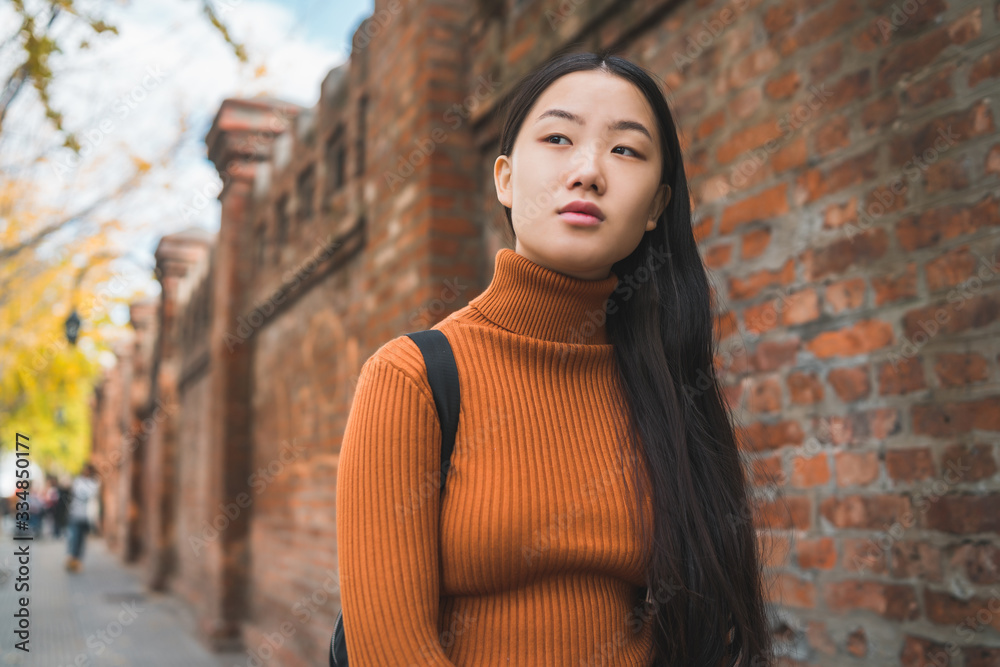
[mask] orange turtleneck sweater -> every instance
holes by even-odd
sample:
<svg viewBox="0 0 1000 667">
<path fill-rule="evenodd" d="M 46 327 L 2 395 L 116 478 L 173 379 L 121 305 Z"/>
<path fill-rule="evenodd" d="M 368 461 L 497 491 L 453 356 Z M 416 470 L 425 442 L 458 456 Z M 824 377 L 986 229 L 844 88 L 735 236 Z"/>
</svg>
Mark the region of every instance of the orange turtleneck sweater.
<svg viewBox="0 0 1000 667">
<path fill-rule="evenodd" d="M 455 354 L 461 393 L 460 418 L 444 496 L 437 487 L 441 433 L 421 351 L 403 334 L 385 343 L 363 365 L 342 443 L 336 492 L 338 552 L 343 617 L 351 666 L 430 665 L 548 667 L 595 665 L 648 667 L 652 661 L 652 620 L 641 608 L 647 554 L 642 552 L 631 518 L 636 511 L 629 468 L 615 441 L 614 425 L 627 419 L 613 389 L 615 366 L 604 323 L 605 302 L 619 283 L 614 272 L 602 280 L 583 280 L 552 271 L 505 247 L 497 253 L 493 279 L 485 292 L 432 328 L 445 332 Z"/>
</svg>

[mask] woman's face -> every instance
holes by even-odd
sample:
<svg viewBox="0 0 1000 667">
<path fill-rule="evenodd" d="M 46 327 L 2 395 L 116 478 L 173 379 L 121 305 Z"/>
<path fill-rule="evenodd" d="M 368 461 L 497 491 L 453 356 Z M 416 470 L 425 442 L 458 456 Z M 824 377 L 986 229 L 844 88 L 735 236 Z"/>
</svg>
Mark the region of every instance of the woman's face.
<svg viewBox="0 0 1000 667">
<path fill-rule="evenodd" d="M 495 162 L 494 175 L 499 202 L 510 208 L 516 239 L 515 251 L 540 265 L 562 273 L 588 280 L 607 278 L 613 265 L 633 252 L 645 232 L 654 228 L 671 195 L 669 186 L 660 184 L 662 158 L 658 130 L 652 110 L 642 93 L 627 80 L 601 71 L 578 71 L 560 77 L 541 94 L 527 114 L 509 156 L 500 155 Z M 587 217 L 559 212 L 577 199 L 597 205 L 603 217 L 594 224 L 579 224 Z"/>
</svg>

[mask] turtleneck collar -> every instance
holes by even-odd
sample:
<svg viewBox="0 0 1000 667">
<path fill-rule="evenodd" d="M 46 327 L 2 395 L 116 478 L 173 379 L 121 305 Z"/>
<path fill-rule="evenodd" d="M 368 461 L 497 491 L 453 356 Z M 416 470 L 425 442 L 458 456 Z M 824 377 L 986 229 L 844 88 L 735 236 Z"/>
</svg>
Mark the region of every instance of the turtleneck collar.
<svg viewBox="0 0 1000 667">
<path fill-rule="evenodd" d="M 619 279 L 613 271 L 604 279 L 584 280 L 546 268 L 508 248 L 501 248 L 496 255 L 494 276 L 486 290 L 470 302 L 470 306 L 499 327 L 517 334 L 547 341 L 577 344 L 608 344 L 606 329 L 606 302 L 617 286 Z"/>
</svg>

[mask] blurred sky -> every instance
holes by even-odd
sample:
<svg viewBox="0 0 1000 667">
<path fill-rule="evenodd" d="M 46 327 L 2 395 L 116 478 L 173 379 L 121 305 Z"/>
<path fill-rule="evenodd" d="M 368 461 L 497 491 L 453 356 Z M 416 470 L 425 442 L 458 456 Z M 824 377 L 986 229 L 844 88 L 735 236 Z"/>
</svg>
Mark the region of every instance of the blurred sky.
<svg viewBox="0 0 1000 667">
<path fill-rule="evenodd" d="M 207 161 L 204 138 L 223 98 L 268 95 L 306 106 L 315 105 L 325 74 L 348 59 L 350 39 L 362 21 L 373 12 L 373 0 L 212 0 L 212 5 L 234 39 L 245 45 L 250 61 L 243 65 L 203 13 L 203 0 L 77 0 L 78 6 L 118 27 L 119 35 L 96 35 L 84 25 L 61 16 L 53 26 L 64 52 L 51 57 L 55 80 L 51 92 L 52 104 L 64 113 L 66 126 L 76 132 L 86 155 L 81 161 L 60 145 L 62 140 L 46 119 L 34 88 L 26 86 L 9 109 L 0 140 L 0 176 L 28 180 L 47 203 L 71 212 L 81 209 L 131 173 L 131 155 L 153 161 L 178 137 L 181 118 L 188 127 L 179 153 L 166 169 L 159 169 L 142 189 L 104 209 L 105 215 L 119 217 L 128 229 L 115 240 L 115 249 L 130 257 L 111 268 L 133 288 L 154 296 L 159 290 L 148 269 L 159 237 L 193 226 L 217 231 L 219 220 L 217 196 L 221 182 L 213 165 Z M 22 56 L 9 46 L 0 52 L 0 73 L 5 81 Z M 8 2 L 0 2 L 0 24 L 4 38 L 17 27 Z M 66 234 L 86 234 L 86 226 L 73 226 Z M 40 154 L 47 158 L 41 165 L 32 159 Z M 128 319 L 120 308 L 116 320 Z"/>
</svg>

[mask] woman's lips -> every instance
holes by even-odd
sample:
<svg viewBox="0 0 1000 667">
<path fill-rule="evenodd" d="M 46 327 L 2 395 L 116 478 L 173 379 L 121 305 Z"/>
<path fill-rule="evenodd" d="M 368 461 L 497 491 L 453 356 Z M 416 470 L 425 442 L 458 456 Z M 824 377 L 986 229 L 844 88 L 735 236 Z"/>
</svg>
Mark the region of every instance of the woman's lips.
<svg viewBox="0 0 1000 667">
<path fill-rule="evenodd" d="M 583 213 L 571 211 L 567 211 L 559 214 L 559 216 L 566 222 L 571 225 L 578 226 L 595 226 L 600 224 L 601 220 L 594 216 Z"/>
</svg>

